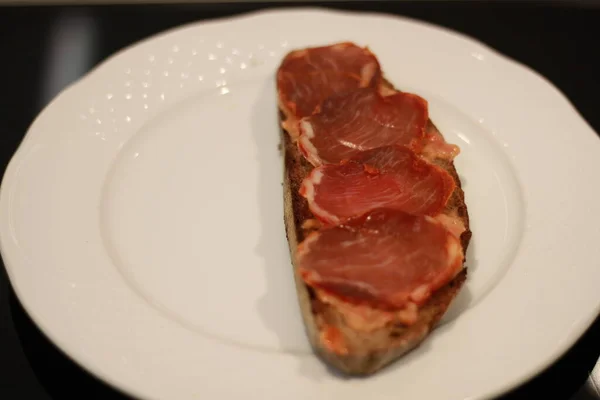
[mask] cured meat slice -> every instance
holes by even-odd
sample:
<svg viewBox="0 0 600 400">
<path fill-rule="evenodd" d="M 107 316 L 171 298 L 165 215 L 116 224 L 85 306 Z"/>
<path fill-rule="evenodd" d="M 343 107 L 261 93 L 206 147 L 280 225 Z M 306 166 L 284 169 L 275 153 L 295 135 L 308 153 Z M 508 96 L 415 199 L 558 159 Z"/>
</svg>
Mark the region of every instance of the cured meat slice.
<svg viewBox="0 0 600 400">
<path fill-rule="evenodd" d="M 303 117 L 311 115 L 324 99 L 335 93 L 351 90 L 362 87 L 376 87 L 381 79 L 381 70 L 377 59 L 369 50 L 348 42 L 329 46 L 311 48 L 292 52 L 285 57 L 277 73 L 277 81 L 279 101 L 280 106 L 286 117 L 294 122 Z M 288 130 L 293 134 L 294 129 Z"/>
<path fill-rule="evenodd" d="M 339 224 L 378 208 L 390 208 L 417 215 L 435 215 L 443 210 L 455 187 L 454 179 L 448 172 L 422 159 L 405 146 L 385 146 L 359 153 L 349 160 L 336 165 L 332 164 L 323 165 L 312 170 L 301 185 L 300 194 L 307 199 L 311 212 L 320 220 L 329 224 Z"/>
<path fill-rule="evenodd" d="M 302 119 L 299 125 L 299 148 L 308 161 L 317 166 L 330 163 L 336 163 L 349 158 L 361 151 L 394 144 L 405 145 L 417 151 L 424 144 L 425 130 L 428 119 L 428 106 L 425 100 L 414 94 L 398 92 L 383 97 L 376 88 L 363 88 L 347 92 L 335 94 L 324 100 L 318 113 Z"/>
<path fill-rule="evenodd" d="M 422 305 L 433 292 L 448 283 L 462 268 L 463 256 L 460 241 L 433 218 L 426 216 L 416 216 L 389 209 L 377 209 L 342 226 L 328 227 L 310 234 L 298 247 L 296 259 L 300 274 L 305 282 L 311 287 L 322 290 L 348 302 L 356 304 L 365 304 L 384 309 L 398 309 L 408 307 L 412 304 Z"/>
</svg>

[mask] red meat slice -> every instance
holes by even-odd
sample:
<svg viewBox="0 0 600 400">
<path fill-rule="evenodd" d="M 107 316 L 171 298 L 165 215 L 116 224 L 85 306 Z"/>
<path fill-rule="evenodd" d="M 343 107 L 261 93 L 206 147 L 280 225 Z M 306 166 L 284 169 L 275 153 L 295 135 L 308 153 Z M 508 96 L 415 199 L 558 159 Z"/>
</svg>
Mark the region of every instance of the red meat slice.
<svg viewBox="0 0 600 400">
<path fill-rule="evenodd" d="M 432 217 L 416 216 L 389 209 L 379 209 L 341 226 L 324 228 L 311 234 L 299 245 L 296 257 L 300 274 L 308 285 L 327 292 L 345 301 L 358 304 L 365 304 L 384 309 L 398 309 L 407 307 L 412 303 L 422 305 L 433 292 L 448 283 L 462 268 L 463 256 L 460 241 Z"/>
<path fill-rule="evenodd" d="M 388 146 L 362 152 L 347 161 L 336 165 L 330 164 L 315 168 L 304 180 L 299 193 L 307 199 L 311 212 L 320 220 L 328 224 L 339 224 L 378 208 L 390 208 L 416 215 L 429 215 L 434 216 L 442 211 L 455 188 L 455 181 L 448 172 L 422 159 L 409 149 L 402 146 Z"/>
</svg>

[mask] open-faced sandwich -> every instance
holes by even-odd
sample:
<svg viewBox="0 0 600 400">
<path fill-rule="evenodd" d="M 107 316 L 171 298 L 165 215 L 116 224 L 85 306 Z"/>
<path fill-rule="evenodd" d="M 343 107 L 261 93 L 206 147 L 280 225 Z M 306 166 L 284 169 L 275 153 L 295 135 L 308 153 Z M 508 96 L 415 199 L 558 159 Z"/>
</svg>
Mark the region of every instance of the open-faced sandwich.
<svg viewBox="0 0 600 400">
<path fill-rule="evenodd" d="M 286 228 L 302 315 L 312 346 L 326 362 L 350 374 L 370 374 L 395 360 L 424 340 L 446 311 L 466 279 L 465 254 L 471 235 L 467 210 L 453 159 L 459 152 L 458 147 L 447 142 L 429 119 L 427 101 L 416 95 L 399 91 L 384 79 L 378 60 L 370 50 L 351 43 L 338 44 L 292 51 L 283 60 L 277 73 L 277 85 L 285 163 L 284 192 Z"/>
</svg>

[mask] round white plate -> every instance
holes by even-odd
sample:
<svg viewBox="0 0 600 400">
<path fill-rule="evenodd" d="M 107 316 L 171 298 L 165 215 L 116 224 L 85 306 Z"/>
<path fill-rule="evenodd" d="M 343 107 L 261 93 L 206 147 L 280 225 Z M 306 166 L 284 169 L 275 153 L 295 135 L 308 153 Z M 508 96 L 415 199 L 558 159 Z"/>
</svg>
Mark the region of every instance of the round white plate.
<svg viewBox="0 0 600 400">
<path fill-rule="evenodd" d="M 10 279 L 22 303 L 42 330 L 66 353 L 97 376 L 131 394 L 148 399 L 467 399 L 480 399 L 499 394 L 533 376 L 563 353 L 592 322 L 600 307 L 599 201 L 600 141 L 561 93 L 537 74 L 474 41 L 452 32 L 406 19 L 305 9 L 260 13 L 184 27 L 156 36 L 117 54 L 60 95 L 37 117 L 4 176 L 0 201 L 0 240 Z M 274 76 L 281 58 L 291 49 L 331 43 L 348 39 L 372 47 L 389 79 L 399 88 L 420 94 L 430 102 L 431 117 L 448 139 L 463 148 L 455 163 L 464 185 L 472 222 L 473 238 L 467 260 L 469 281 L 440 327 L 421 347 L 390 367 L 367 379 L 347 379 L 331 372 L 310 351 L 298 311 L 283 224 L 282 176 Z"/>
</svg>

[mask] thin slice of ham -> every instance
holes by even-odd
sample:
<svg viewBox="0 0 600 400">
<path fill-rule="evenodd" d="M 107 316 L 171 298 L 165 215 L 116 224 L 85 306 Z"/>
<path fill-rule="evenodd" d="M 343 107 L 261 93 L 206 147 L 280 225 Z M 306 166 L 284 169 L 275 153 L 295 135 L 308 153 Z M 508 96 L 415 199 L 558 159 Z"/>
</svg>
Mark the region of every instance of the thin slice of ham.
<svg viewBox="0 0 600 400">
<path fill-rule="evenodd" d="M 452 280 L 462 268 L 463 256 L 459 240 L 433 218 L 426 216 L 416 216 L 389 209 L 377 209 L 342 226 L 324 228 L 309 235 L 298 247 L 296 259 L 300 274 L 309 286 L 326 292 L 342 300 L 356 304 L 366 304 L 377 308 L 393 310 L 409 307 L 411 303 L 421 305 L 437 290 Z"/>
<path fill-rule="evenodd" d="M 377 58 L 367 49 L 349 42 L 327 46 L 311 48 L 291 52 L 284 59 L 277 73 L 277 81 L 279 104 L 286 117 L 286 128 L 295 140 L 297 122 L 300 118 L 311 115 L 324 99 L 336 93 L 343 92 L 363 87 L 376 87 L 381 80 L 381 71 Z"/>
<path fill-rule="evenodd" d="M 299 124 L 300 138 L 298 144 L 300 150 L 309 162 L 316 166 L 332 163 L 334 164 L 349 158 L 362 151 L 393 144 L 404 145 L 419 151 L 424 143 L 426 126 L 428 119 L 428 106 L 425 100 L 414 94 L 398 92 L 391 95 L 382 96 L 377 88 L 368 87 L 335 94 L 324 100 L 318 112 L 301 120 Z"/>
<path fill-rule="evenodd" d="M 323 165 L 312 170 L 301 185 L 300 194 L 307 199 L 311 212 L 324 223 L 336 225 L 378 208 L 390 208 L 417 215 L 429 215 L 434 216 L 442 211 L 455 188 L 455 182 L 451 175 L 442 169 L 422 159 L 409 149 L 403 146 L 385 146 L 359 153 L 349 160 L 336 165 L 332 164 Z"/>
</svg>

